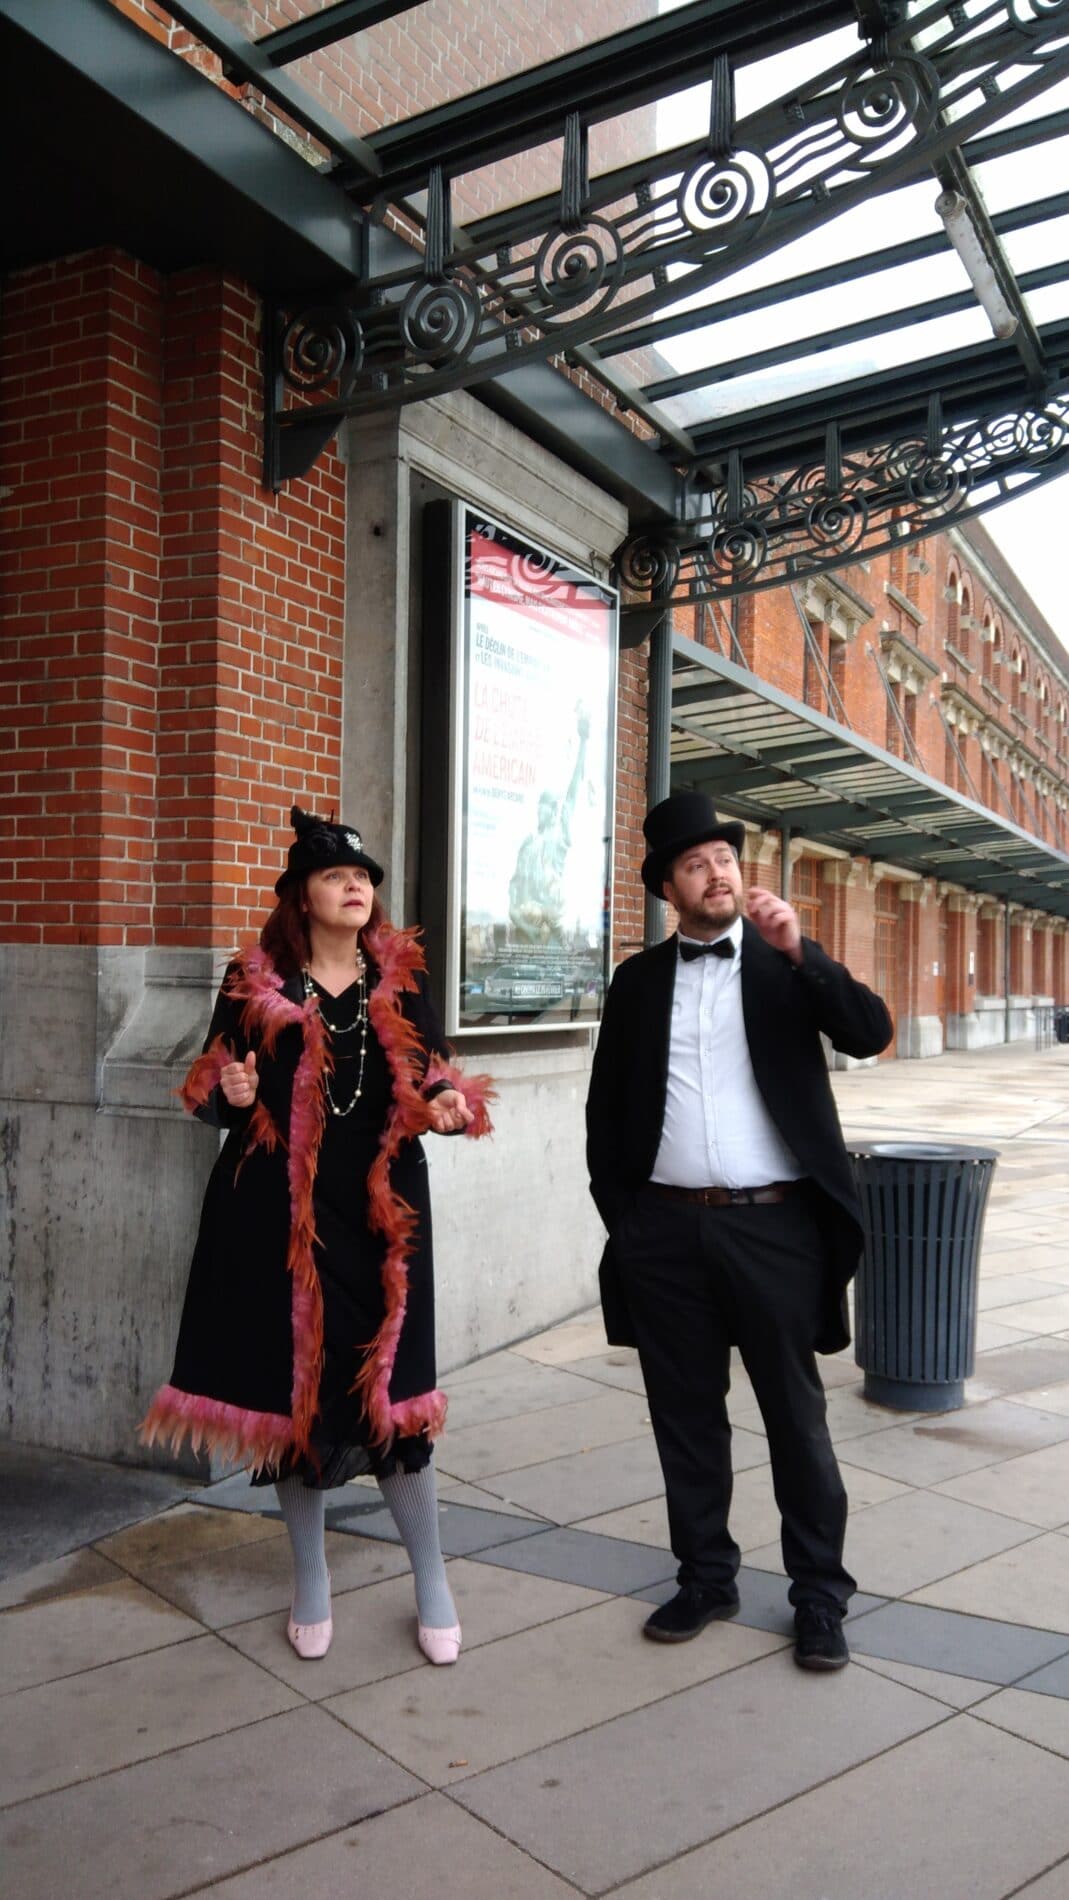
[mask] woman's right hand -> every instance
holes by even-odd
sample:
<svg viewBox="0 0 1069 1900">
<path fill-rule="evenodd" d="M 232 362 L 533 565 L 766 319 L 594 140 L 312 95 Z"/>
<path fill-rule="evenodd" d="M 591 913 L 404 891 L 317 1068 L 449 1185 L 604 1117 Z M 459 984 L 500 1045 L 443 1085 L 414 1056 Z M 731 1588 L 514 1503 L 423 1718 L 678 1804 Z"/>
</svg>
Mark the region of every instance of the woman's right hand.
<svg viewBox="0 0 1069 1900">
<path fill-rule="evenodd" d="M 254 1103 L 258 1086 L 255 1051 L 250 1050 L 243 1063 L 233 1062 L 223 1068 L 220 1075 L 220 1084 L 227 1103 L 234 1108 L 250 1108 Z"/>
</svg>

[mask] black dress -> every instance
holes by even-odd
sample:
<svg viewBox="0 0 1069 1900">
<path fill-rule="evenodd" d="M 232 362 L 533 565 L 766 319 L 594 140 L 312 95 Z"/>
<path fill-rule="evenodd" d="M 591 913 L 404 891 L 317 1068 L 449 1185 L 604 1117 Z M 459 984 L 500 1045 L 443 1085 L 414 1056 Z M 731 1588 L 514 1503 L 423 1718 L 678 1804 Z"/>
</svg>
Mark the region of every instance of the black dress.
<svg viewBox="0 0 1069 1900">
<path fill-rule="evenodd" d="M 314 984 L 335 1067 L 327 1082 L 327 1112 L 318 1158 L 313 1200 L 316 1230 L 315 1258 L 323 1296 L 323 1363 L 310 1453 L 292 1457 L 277 1476 L 300 1475 L 310 1488 L 334 1488 L 359 1475 L 385 1476 L 424 1468 L 433 1450 L 425 1435 L 397 1438 L 385 1453 L 367 1443 L 368 1427 L 357 1396 L 351 1390 L 355 1353 L 373 1339 L 385 1315 L 381 1275 L 385 1243 L 369 1229 L 367 1178 L 380 1142 L 391 1095 L 391 1079 L 384 1052 L 370 1021 L 366 1021 L 366 1040 L 361 1071 L 360 983 L 354 983 L 339 997 Z M 274 1483 L 276 1474 L 266 1470 L 252 1476 L 252 1484 Z M 358 1079 L 361 1092 L 353 1101 Z"/>
</svg>

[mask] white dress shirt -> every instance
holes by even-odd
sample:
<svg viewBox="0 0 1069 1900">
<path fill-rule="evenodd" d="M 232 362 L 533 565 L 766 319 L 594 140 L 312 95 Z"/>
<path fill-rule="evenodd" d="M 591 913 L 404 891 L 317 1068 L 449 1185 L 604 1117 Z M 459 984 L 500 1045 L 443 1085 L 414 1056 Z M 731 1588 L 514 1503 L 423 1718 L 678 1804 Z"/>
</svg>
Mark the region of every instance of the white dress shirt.
<svg viewBox="0 0 1069 1900">
<path fill-rule="evenodd" d="M 651 1180 L 683 1187 L 756 1187 L 800 1177 L 803 1171 L 771 1119 L 755 1080 L 744 1027 L 741 991 L 742 918 L 738 918 L 724 935 L 733 943 L 733 957 L 704 956 L 691 960 L 677 959 L 671 1018 L 666 1105 L 662 1136 Z"/>
</svg>

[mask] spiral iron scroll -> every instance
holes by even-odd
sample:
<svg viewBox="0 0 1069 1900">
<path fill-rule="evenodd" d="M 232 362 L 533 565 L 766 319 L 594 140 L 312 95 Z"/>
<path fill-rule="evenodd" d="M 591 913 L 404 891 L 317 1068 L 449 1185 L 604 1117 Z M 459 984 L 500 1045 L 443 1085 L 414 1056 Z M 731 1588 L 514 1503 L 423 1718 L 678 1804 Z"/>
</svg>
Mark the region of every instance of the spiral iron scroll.
<svg viewBox="0 0 1069 1900">
<path fill-rule="evenodd" d="M 745 489 L 741 507 L 729 510 L 726 489 L 714 490 L 707 515 L 679 530 L 685 546 L 666 535 L 638 535 L 624 545 L 617 559 L 619 579 L 632 593 L 652 599 L 672 594 L 680 604 L 767 589 L 806 573 L 844 566 L 897 542 L 919 539 L 1008 496 L 1062 471 L 1069 462 L 1069 391 L 1052 396 L 1043 406 L 996 415 L 946 431 L 934 451 L 922 434 L 910 434 L 844 463 L 833 482 L 821 463 L 812 463 Z"/>
<path fill-rule="evenodd" d="M 290 388 L 304 395 L 320 393 L 334 386 L 337 399 L 344 400 L 349 394 L 363 365 L 364 343 L 362 327 L 355 313 L 347 309 L 314 307 L 297 314 L 286 326 L 281 339 L 280 362 L 283 379 Z"/>
</svg>

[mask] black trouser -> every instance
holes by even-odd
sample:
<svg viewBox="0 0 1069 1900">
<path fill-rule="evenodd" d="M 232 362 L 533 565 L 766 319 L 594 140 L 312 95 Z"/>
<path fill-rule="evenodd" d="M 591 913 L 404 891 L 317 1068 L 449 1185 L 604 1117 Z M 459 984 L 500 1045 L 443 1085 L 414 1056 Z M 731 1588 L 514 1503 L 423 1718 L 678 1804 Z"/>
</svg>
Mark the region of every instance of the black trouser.
<svg viewBox="0 0 1069 1900">
<path fill-rule="evenodd" d="M 725 1401 L 730 1382 L 730 1347 L 737 1344 L 765 1422 L 792 1604 L 822 1600 L 843 1607 L 856 1586 L 841 1562 L 848 1504 L 826 1424 L 826 1402 L 814 1355 L 823 1288 L 823 1247 L 805 1186 L 778 1204 L 712 1207 L 660 1197 L 652 1187 L 643 1190 L 612 1236 L 623 1288 L 634 1325 L 666 1490 L 672 1549 L 679 1562 L 679 1583 L 730 1589 L 741 1557 L 727 1526 L 732 1491 L 731 1430 Z"/>
</svg>

